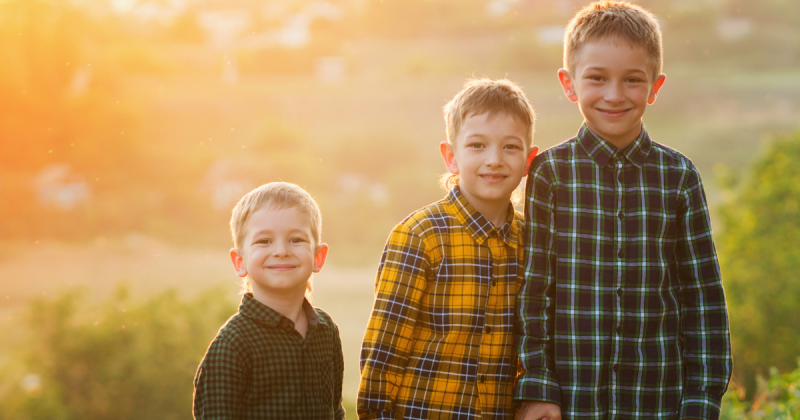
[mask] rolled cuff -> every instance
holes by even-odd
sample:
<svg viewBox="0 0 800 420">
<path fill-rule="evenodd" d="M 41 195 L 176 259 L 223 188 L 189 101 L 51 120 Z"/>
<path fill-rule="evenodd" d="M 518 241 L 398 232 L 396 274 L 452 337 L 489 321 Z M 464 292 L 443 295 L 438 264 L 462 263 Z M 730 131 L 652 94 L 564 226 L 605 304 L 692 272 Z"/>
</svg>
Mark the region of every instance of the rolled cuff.
<svg viewBox="0 0 800 420">
<path fill-rule="evenodd" d="M 682 401 L 680 412 L 679 419 L 691 419 L 714 420 L 718 420 L 720 416 L 721 395 L 715 395 L 700 391 L 685 390 Z"/>
<path fill-rule="evenodd" d="M 538 369 L 536 370 L 529 370 L 519 376 L 515 387 L 514 398 L 515 402 L 536 401 L 541 401 L 553 403 L 561 406 L 561 393 L 560 386 L 554 375 L 549 371 L 545 369 Z"/>
</svg>

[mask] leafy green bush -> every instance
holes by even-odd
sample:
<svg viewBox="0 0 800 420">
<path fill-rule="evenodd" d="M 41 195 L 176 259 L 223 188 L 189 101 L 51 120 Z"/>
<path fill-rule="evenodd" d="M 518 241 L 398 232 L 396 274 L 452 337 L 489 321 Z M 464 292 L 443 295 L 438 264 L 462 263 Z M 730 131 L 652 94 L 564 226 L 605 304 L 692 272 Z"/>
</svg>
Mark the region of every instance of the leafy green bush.
<svg viewBox="0 0 800 420">
<path fill-rule="evenodd" d="M 38 299 L 31 303 L 25 322 L 29 334 L 27 342 L 11 356 L 13 360 L 0 374 L 0 418 L 14 420 L 61 419 L 65 420 L 146 419 L 191 419 L 193 376 L 205 350 L 218 329 L 236 310 L 235 305 L 217 290 L 207 291 L 190 300 L 181 300 L 175 291 L 169 291 L 142 301 L 132 300 L 125 288 L 120 288 L 112 299 L 91 307 L 81 293 L 70 292 L 53 299 Z M 11 366 L 23 366 L 14 370 Z"/>
<path fill-rule="evenodd" d="M 786 374 L 779 374 L 777 368 L 771 368 L 769 380 L 758 376 L 758 395 L 750 407 L 744 401 L 744 390 L 735 386 L 730 388 L 723 401 L 721 420 L 732 420 L 736 419 L 751 420 L 790 420 L 800 418 L 800 368 Z"/>
<path fill-rule="evenodd" d="M 720 208 L 724 229 L 718 241 L 720 260 L 729 309 L 734 361 L 734 379 L 748 389 L 755 389 L 755 379 L 759 369 L 774 366 L 780 371 L 789 371 L 795 367 L 800 348 L 800 285 L 796 278 L 800 270 L 800 154 L 800 133 L 776 139 L 768 149 L 753 165 L 745 181 L 739 186 L 729 182 L 728 199 Z"/>
</svg>

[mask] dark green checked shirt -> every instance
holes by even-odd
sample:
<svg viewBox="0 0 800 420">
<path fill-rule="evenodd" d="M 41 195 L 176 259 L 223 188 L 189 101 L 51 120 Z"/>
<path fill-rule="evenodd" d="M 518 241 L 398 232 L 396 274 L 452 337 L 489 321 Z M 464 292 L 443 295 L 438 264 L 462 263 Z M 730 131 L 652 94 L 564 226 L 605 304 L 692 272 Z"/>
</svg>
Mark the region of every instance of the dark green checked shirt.
<svg viewBox="0 0 800 420">
<path fill-rule="evenodd" d="M 345 415 L 342 405 L 343 355 L 338 328 L 328 314 L 304 301 L 303 305 L 309 320 L 309 326 L 305 340 L 295 329 L 292 321 L 253 298 L 252 294 L 244 294 L 239 308 L 239 312 L 229 319 L 212 342 L 196 373 L 193 411 L 195 419 L 210 420 L 234 419 L 239 420 L 271 419 L 280 420 L 296 419 L 311 420 L 344 419 Z"/>
<path fill-rule="evenodd" d="M 516 342 L 523 372 L 515 389 L 515 399 L 547 401 L 561 404 L 563 419 L 718 419 L 721 398 L 727 387 L 732 367 L 726 304 L 700 174 L 687 157 L 651 140 L 643 127 L 641 135 L 622 152 L 583 126 L 577 136 L 540 154 L 530 167 L 526 195 L 525 282 L 516 303 L 521 333 Z"/>
</svg>

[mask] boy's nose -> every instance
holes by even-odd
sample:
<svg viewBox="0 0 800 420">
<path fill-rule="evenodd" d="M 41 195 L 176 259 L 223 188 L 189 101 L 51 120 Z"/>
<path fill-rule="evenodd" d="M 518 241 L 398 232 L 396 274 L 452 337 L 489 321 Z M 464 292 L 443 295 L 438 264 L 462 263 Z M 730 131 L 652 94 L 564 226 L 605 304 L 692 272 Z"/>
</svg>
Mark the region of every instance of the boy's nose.
<svg viewBox="0 0 800 420">
<path fill-rule="evenodd" d="M 278 256 L 284 256 L 288 254 L 288 248 L 285 243 L 281 242 L 283 241 L 278 241 L 273 248 L 273 255 Z"/>
<path fill-rule="evenodd" d="M 608 102 L 620 102 L 624 100 L 623 87 L 622 83 L 610 83 L 607 87 L 604 93 L 604 100 Z"/>
<path fill-rule="evenodd" d="M 502 151 L 498 148 L 493 148 L 488 151 L 486 159 L 486 164 L 489 166 L 495 166 L 502 165 Z"/>
</svg>

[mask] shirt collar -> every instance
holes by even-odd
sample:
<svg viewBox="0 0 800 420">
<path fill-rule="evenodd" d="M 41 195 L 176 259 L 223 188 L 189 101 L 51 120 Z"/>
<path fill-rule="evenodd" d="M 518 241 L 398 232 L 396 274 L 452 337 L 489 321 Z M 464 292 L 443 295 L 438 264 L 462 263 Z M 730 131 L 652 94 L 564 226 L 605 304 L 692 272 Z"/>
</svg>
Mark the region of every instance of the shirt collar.
<svg viewBox="0 0 800 420">
<path fill-rule="evenodd" d="M 580 129 L 576 137 L 578 142 L 598 166 L 605 167 L 613 157 L 618 155 L 625 158 L 638 168 L 643 166 L 649 154 L 651 147 L 651 140 L 647 132 L 643 123 L 640 135 L 628 146 L 624 150 L 620 151 L 613 145 L 596 134 L 584 123 Z"/>
<path fill-rule="evenodd" d="M 506 222 L 501 227 L 497 228 L 468 202 L 465 196 L 460 192 L 460 188 L 457 186 L 451 190 L 446 198 L 446 203 L 453 207 L 455 216 L 464 228 L 479 244 L 483 244 L 487 239 L 493 235 L 497 235 L 506 243 L 515 248 L 519 245 L 519 228 L 516 223 L 514 206 L 509 202 Z"/>
<path fill-rule="evenodd" d="M 246 317 L 263 323 L 271 327 L 277 327 L 294 329 L 294 322 L 282 314 L 255 299 L 252 293 L 247 293 L 243 295 L 239 308 L 239 313 Z M 321 319 L 317 312 L 305 297 L 302 305 L 306 313 L 308 321 L 310 327 L 320 324 L 325 324 L 325 321 Z"/>
</svg>

